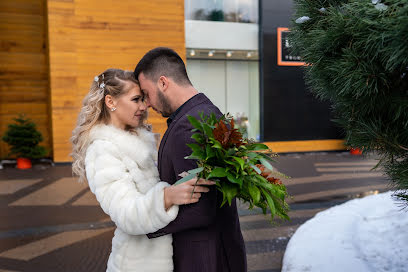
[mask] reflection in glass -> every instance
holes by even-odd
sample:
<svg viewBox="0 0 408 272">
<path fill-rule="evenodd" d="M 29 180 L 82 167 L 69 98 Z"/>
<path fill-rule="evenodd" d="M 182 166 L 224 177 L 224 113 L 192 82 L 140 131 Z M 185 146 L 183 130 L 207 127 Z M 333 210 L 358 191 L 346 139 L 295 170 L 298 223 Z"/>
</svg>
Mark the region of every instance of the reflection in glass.
<svg viewBox="0 0 408 272">
<path fill-rule="evenodd" d="M 185 16 L 187 20 L 194 20 L 217 21 L 235 22 L 246 23 L 258 23 L 258 0 L 185 0 Z"/>
<path fill-rule="evenodd" d="M 237 121 L 237 126 L 246 131 L 246 136 L 252 139 L 259 141 L 260 137 L 260 116 L 259 65 L 258 61 L 205 60 L 193 59 L 187 59 L 187 72 L 193 85 L 198 91 L 202 92 L 224 113 L 231 113 Z"/>
</svg>

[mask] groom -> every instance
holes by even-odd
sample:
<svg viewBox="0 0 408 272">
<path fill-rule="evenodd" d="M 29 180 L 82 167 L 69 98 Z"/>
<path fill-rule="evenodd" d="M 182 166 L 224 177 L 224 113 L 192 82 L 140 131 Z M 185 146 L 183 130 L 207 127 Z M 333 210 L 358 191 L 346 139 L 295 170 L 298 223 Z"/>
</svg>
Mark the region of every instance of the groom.
<svg viewBox="0 0 408 272">
<path fill-rule="evenodd" d="M 191 150 L 186 144 L 195 141 L 191 139 L 192 127 L 186 116 L 191 115 L 198 118 L 200 111 L 207 115 L 213 112 L 219 117 L 221 113 L 217 107 L 203 94 L 198 92 L 192 85 L 188 77 L 184 63 L 178 54 L 170 48 L 158 47 L 145 54 L 136 67 L 134 73 L 140 84 L 141 89 L 145 96 L 147 105 L 167 118 L 168 127 L 161 141 L 158 157 L 158 167 L 161 180 L 173 184 L 181 177 L 177 176 L 183 172 L 197 167 L 195 160 L 187 160 L 183 158 L 191 154 Z M 173 250 L 174 272 L 236 272 L 247 271 L 245 247 L 241 232 L 235 198 L 230 207 L 227 203 L 221 209 L 222 194 L 213 186 L 208 193 L 202 195 L 199 202 L 191 205 L 181 205 L 176 219 L 163 229 L 148 235 L 151 239 L 168 234 L 173 234 Z"/>
</svg>

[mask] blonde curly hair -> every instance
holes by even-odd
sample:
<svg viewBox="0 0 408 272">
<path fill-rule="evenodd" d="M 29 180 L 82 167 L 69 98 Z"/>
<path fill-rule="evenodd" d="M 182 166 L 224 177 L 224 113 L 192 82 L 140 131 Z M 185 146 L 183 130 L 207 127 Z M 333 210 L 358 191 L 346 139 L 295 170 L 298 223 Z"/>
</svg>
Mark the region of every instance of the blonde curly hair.
<svg viewBox="0 0 408 272">
<path fill-rule="evenodd" d="M 89 93 L 84 98 L 77 122 L 77 127 L 73 130 L 71 139 L 72 147 L 72 151 L 71 155 L 73 159 L 72 168 L 73 173 L 79 177 L 79 182 L 87 182 L 85 170 L 85 159 L 86 151 L 89 145 L 89 133 L 94 126 L 101 123 L 108 124 L 110 121 L 110 115 L 109 110 L 105 103 L 105 96 L 110 95 L 115 98 L 125 94 L 129 91 L 129 83 L 139 84 L 132 72 L 119 69 L 108 69 L 101 74 L 98 75 L 92 83 Z M 131 128 L 126 128 L 130 130 Z"/>
</svg>

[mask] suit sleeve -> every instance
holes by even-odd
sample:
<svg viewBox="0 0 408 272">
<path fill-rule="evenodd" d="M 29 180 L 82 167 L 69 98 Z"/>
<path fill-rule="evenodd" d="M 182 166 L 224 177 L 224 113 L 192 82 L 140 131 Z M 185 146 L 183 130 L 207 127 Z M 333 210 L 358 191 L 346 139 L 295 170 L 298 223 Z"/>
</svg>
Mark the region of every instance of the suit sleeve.
<svg viewBox="0 0 408 272">
<path fill-rule="evenodd" d="M 177 218 L 165 227 L 158 231 L 147 235 L 149 238 L 153 238 L 168 234 L 196 228 L 204 228 L 214 223 L 215 222 L 217 206 L 216 195 L 216 190 L 215 186 L 210 186 L 210 192 L 206 193 L 203 193 L 198 203 L 187 205 L 183 205 L 179 206 L 179 212 Z M 191 127 L 188 121 L 182 123 L 177 129 L 174 136 L 172 138 L 177 140 L 171 143 L 174 150 L 177 150 L 177 157 L 170 155 L 176 175 L 185 171 L 192 169 L 197 168 L 196 160 L 183 159 L 184 157 L 190 155 L 192 151 L 186 144 L 195 142 L 191 137 Z"/>
<path fill-rule="evenodd" d="M 154 186 L 145 194 L 139 192 L 128 170 L 120 158 L 117 148 L 111 143 L 107 141 L 97 140 L 88 148 L 85 161 L 86 173 L 90 189 L 94 193 L 104 212 L 109 215 L 118 228 L 131 235 L 136 235 L 145 234 L 156 231 L 165 226 L 177 216 L 178 210 L 178 206 L 174 206 L 167 211 L 164 209 L 164 188 L 170 185 L 164 182 L 159 182 Z"/>
</svg>

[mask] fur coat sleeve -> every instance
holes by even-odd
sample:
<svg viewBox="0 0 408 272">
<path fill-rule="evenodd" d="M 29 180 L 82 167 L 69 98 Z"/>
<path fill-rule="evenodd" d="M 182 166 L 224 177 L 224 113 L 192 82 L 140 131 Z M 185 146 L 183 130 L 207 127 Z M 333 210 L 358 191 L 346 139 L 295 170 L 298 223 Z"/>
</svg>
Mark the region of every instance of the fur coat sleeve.
<svg viewBox="0 0 408 272">
<path fill-rule="evenodd" d="M 159 182 L 154 185 L 144 194 L 139 191 L 133 178 L 123 161 L 117 147 L 112 142 L 105 140 L 95 140 L 88 148 L 85 161 L 86 169 L 86 173 L 90 189 L 96 196 L 104 212 L 108 214 L 118 227 L 123 231 L 131 235 L 139 235 L 154 232 L 163 227 L 176 218 L 178 211 L 178 206 L 175 205 L 167 211 L 164 209 L 164 188 L 170 185 L 164 182 Z"/>
</svg>

